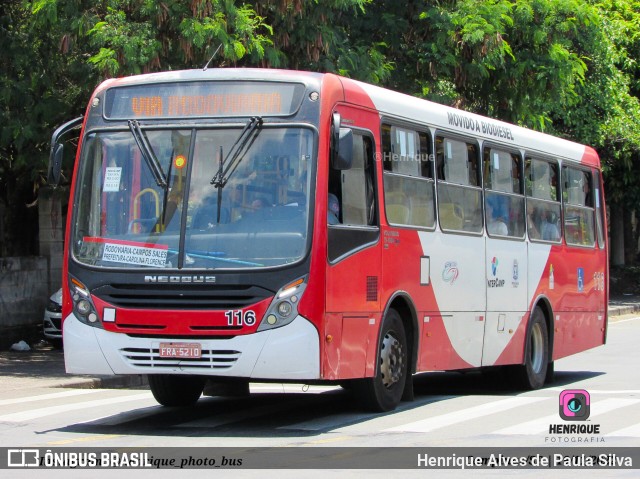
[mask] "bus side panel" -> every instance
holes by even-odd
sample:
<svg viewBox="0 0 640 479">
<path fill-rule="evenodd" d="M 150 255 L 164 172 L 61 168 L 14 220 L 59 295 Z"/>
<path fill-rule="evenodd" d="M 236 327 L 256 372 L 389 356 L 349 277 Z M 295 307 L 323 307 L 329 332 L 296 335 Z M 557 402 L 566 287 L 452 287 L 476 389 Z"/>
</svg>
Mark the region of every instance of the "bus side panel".
<svg viewBox="0 0 640 479">
<path fill-rule="evenodd" d="M 519 274 L 526 282 L 527 308 L 529 312 L 539 297 L 549 297 L 550 292 L 554 292 L 554 281 L 549 277 L 550 255 L 552 254 L 552 246 L 548 244 L 534 243 L 526 243 L 527 247 L 527 258 L 525 262 L 526 273 Z M 530 313 L 526 312 L 512 334 L 510 341 L 495 361 L 494 365 L 522 364 L 524 361 L 524 350 L 527 326 L 530 317 Z M 558 246 L 554 246 L 553 248 L 559 248 Z"/>
<path fill-rule="evenodd" d="M 482 366 L 489 366 L 503 364 L 508 364 L 518 359 L 518 355 L 508 354 L 503 354 L 506 348 L 516 335 L 520 335 L 525 326 L 523 325 L 529 301 L 527 291 L 528 278 L 526 273 L 527 257 L 527 244 L 523 241 L 515 241 L 486 237 L 486 257 L 485 264 L 486 270 L 487 312 L 485 320 L 484 343 L 482 358 Z"/>
<path fill-rule="evenodd" d="M 440 315 L 446 336 L 442 337 L 436 350 L 428 350 L 423 353 L 428 364 L 454 365 L 457 370 L 462 363 L 466 367 L 477 367 L 481 365 L 484 332 L 484 320 L 486 308 L 486 295 L 484 261 L 485 237 L 479 237 L 431 232 L 419 232 L 423 256 L 429 258 L 431 287 L 435 298 L 435 309 L 426 313 Z M 438 321 L 425 328 L 425 335 L 436 333 Z M 431 346 L 425 341 L 422 348 Z"/>
<path fill-rule="evenodd" d="M 433 268 L 432 247 L 424 249 L 419 235 L 439 235 L 439 233 L 431 232 L 418 233 L 408 229 L 383 226 L 383 278 L 382 282 L 383 304 L 389 304 L 395 294 L 407 294 L 412 300 L 417 311 L 417 330 L 413 332 L 419 336 L 416 371 L 462 369 L 471 367 L 470 363 L 464 360 L 452 344 L 449 334 L 459 335 L 464 333 L 456 330 L 464 324 L 459 316 L 455 321 L 453 315 L 442 316 L 434 291 L 433 282 L 437 280 Z"/>
<path fill-rule="evenodd" d="M 326 350 L 328 346 L 324 338 L 328 332 L 323 322 L 326 309 L 325 300 L 326 291 L 327 255 L 327 194 L 329 153 L 330 147 L 331 116 L 335 104 L 343 99 L 343 90 L 339 79 L 332 75 L 324 75 L 320 97 L 321 103 L 318 138 L 318 154 L 315 193 L 315 201 L 314 222 L 311 257 L 308 287 L 299 304 L 299 313 L 318 327 L 321 339 L 320 348 L 321 367 L 323 371 L 332 369 L 326 363 L 327 354 L 332 354 Z"/>
<path fill-rule="evenodd" d="M 604 308 L 605 294 L 603 281 L 599 281 L 600 274 L 604 274 L 605 263 L 603 257 L 605 251 L 595 248 L 582 248 L 565 246 L 550 257 L 549 271 L 553 263 L 554 290 L 549 292 L 555 315 L 553 359 L 557 359 L 604 344 L 605 320 Z"/>
<path fill-rule="evenodd" d="M 362 244 L 332 264 L 327 262 L 326 271 L 326 312 L 341 315 L 341 339 L 338 345 L 325 342 L 325 359 L 328 363 L 331 358 L 337 358 L 338 364 L 326 364 L 336 371 L 338 378 L 342 379 L 371 376 L 374 374 L 381 314 L 380 292 L 381 276 L 380 272 L 381 240 L 379 235 L 374 244 Z M 347 105 L 338 105 L 335 110 L 340 113 L 343 124 L 367 135 L 369 131 L 373 136 L 376 150 L 379 144 L 375 140 L 379 126 L 379 115 L 373 111 Z M 323 196 L 327 195 L 328 182 L 322 185 L 319 178 L 318 191 L 322 191 Z M 358 234 L 358 227 L 352 227 L 351 231 L 355 238 Z M 373 158 L 369 158 L 373 165 L 377 165 Z M 327 220 L 326 209 L 323 219 Z M 337 323 L 332 325 L 333 330 L 337 327 Z M 351 228 L 345 224 L 344 229 Z"/>
</svg>

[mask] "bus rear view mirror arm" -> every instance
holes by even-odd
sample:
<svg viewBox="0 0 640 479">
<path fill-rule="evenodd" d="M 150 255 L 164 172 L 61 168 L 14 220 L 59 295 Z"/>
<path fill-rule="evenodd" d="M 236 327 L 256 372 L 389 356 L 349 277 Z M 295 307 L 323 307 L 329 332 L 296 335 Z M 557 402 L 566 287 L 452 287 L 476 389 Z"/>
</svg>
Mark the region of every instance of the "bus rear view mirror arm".
<svg viewBox="0 0 640 479">
<path fill-rule="evenodd" d="M 48 176 L 47 180 L 49 184 L 54 187 L 59 186 L 63 158 L 64 148 L 63 143 L 58 141 L 61 137 L 72 130 L 79 128 L 82 124 L 84 117 L 81 116 L 66 123 L 57 128 L 52 135 L 49 161 Z"/>
</svg>

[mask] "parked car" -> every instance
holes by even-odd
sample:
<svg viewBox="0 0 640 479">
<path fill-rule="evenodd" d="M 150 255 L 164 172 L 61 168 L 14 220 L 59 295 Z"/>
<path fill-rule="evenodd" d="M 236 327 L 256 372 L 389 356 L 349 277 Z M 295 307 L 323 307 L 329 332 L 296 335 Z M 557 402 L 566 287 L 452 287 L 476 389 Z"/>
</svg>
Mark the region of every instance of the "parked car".
<svg viewBox="0 0 640 479">
<path fill-rule="evenodd" d="M 60 349 L 62 348 L 62 332 L 61 328 L 62 314 L 62 288 L 50 296 L 50 298 L 44 312 L 43 325 L 43 330 L 46 340 L 50 342 L 55 348 Z"/>
</svg>

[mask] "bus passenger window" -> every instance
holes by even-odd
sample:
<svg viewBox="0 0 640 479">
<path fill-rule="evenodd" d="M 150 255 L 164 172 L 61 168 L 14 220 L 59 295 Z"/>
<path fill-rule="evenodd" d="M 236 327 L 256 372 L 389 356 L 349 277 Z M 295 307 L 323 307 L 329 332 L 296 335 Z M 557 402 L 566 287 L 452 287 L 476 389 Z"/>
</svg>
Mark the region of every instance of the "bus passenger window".
<svg viewBox="0 0 640 479">
<path fill-rule="evenodd" d="M 382 144 L 383 150 L 385 206 L 387 221 L 391 224 L 431 228 L 435 227 L 435 211 L 434 188 L 431 157 L 430 139 L 426 133 L 389 125 L 382 125 Z"/>
<path fill-rule="evenodd" d="M 527 220 L 527 227 L 530 240 L 538 241 L 561 242 L 561 207 L 558 194 L 558 165 L 554 162 L 535 159 L 527 157 L 525 162 L 526 168 Z"/>
<path fill-rule="evenodd" d="M 485 196 L 485 208 L 487 231 L 490 236 L 506 236 L 514 238 L 524 238 L 525 225 L 524 214 L 524 199 L 522 181 L 523 176 L 521 158 L 519 154 L 486 146 L 483 152 L 483 157 Z"/>
<path fill-rule="evenodd" d="M 587 246 L 593 246 L 595 243 L 595 230 L 592 185 L 592 178 L 591 173 L 577 168 L 567 167 L 563 167 L 563 193 L 564 215 L 565 238 L 568 244 L 572 245 Z"/>
<path fill-rule="evenodd" d="M 438 176 L 438 186 L 437 190 L 438 198 L 438 212 L 441 228 L 446 231 L 459 231 L 471 233 L 481 233 L 483 228 L 482 211 L 482 190 L 480 189 L 478 147 L 474 144 L 442 137 L 436 137 L 436 157 Z"/>
</svg>

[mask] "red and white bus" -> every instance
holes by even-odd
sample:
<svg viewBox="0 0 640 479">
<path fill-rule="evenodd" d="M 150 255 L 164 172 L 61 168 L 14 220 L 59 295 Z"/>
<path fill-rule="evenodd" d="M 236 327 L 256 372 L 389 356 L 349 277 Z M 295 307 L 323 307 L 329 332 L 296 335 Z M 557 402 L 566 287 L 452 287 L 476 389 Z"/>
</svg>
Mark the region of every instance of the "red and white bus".
<svg viewBox="0 0 640 479">
<path fill-rule="evenodd" d="M 96 88 L 83 118 L 59 128 L 53 136 L 50 175 L 54 185 L 60 173 L 61 135 L 82 124 L 72 187 L 64 256 L 63 332 L 66 368 L 69 373 L 114 375 L 147 374 L 154 397 L 163 405 L 191 405 L 202 395 L 217 395 L 223 382 L 247 393 L 249 381 L 347 384 L 370 410 L 390 410 L 412 395 L 412 375 L 422 372 L 506 366 L 517 387 L 539 388 L 552 377 L 555 360 L 605 343 L 607 324 L 607 255 L 605 207 L 599 159 L 593 148 L 330 74 L 258 69 L 209 69 L 152 74 L 109 80 Z"/>
</svg>

